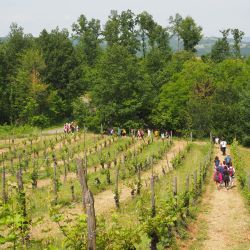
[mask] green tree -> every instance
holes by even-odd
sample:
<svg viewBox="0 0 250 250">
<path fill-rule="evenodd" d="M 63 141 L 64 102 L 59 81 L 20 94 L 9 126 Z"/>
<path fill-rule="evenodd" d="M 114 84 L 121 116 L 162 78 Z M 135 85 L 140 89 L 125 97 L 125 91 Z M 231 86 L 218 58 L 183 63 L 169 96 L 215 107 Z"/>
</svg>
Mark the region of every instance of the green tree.
<svg viewBox="0 0 250 250">
<path fill-rule="evenodd" d="M 0 122 L 7 122 L 14 123 L 11 107 L 12 107 L 12 99 L 13 91 L 12 87 L 11 80 L 15 75 L 20 61 L 20 57 L 23 51 L 33 46 L 33 36 L 24 34 L 23 28 L 19 26 L 14 22 L 10 27 L 10 31 L 8 35 L 6 40 L 0 45 L 0 94 L 1 100 L 0 102 L 1 114 Z"/>
<path fill-rule="evenodd" d="M 231 57 L 230 56 L 230 46 L 228 41 L 228 37 L 230 30 L 231 29 L 228 29 L 220 31 L 222 34 L 222 39 L 218 39 L 212 47 L 211 52 L 211 59 L 215 62 L 221 62 L 227 58 Z"/>
<path fill-rule="evenodd" d="M 137 16 L 137 22 L 139 26 L 139 31 L 140 37 L 142 41 L 142 49 L 143 57 L 147 56 L 146 55 L 148 45 L 148 41 L 150 38 L 153 30 L 155 26 L 155 22 L 154 22 L 153 18 L 148 12 L 144 11 Z"/>
<path fill-rule="evenodd" d="M 100 39 L 101 31 L 100 21 L 96 19 L 91 19 L 89 22 L 87 19 L 84 15 L 80 15 L 80 16 L 77 21 L 77 23 L 72 24 L 73 35 L 80 48 L 78 52 L 81 53 L 83 52 L 84 56 L 86 59 L 89 66 L 94 66 L 98 57 L 100 53 L 100 44 L 102 40 Z"/>
<path fill-rule="evenodd" d="M 13 120 L 23 123 L 25 122 L 32 123 L 32 118 L 36 115 L 41 114 L 44 110 L 43 108 L 46 102 L 47 94 L 47 85 L 41 81 L 40 73 L 45 69 L 45 64 L 41 54 L 37 49 L 28 49 L 21 55 L 20 60 L 20 65 L 17 70 L 16 74 L 11 81 L 11 90 L 12 94 L 11 105 L 10 109 Z"/>
<path fill-rule="evenodd" d="M 180 25 L 183 19 L 181 15 L 178 13 L 174 16 L 176 17 L 170 16 L 169 20 L 170 26 L 170 30 L 172 33 L 172 34 L 177 36 L 177 51 L 181 50 L 180 49 L 180 33 L 179 35 L 180 29 Z"/>
<path fill-rule="evenodd" d="M 220 136 L 224 136 L 226 138 L 230 141 L 236 136 L 241 139 L 244 121 L 247 118 L 242 115 L 240 102 L 242 93 L 244 93 L 245 90 L 250 78 L 250 68 L 243 61 L 231 59 L 227 59 L 222 62 L 215 67 L 214 68 L 214 75 L 216 79 L 216 88 L 213 96 L 212 111 L 213 109 L 212 118 L 213 124 L 213 128 Z"/>
<path fill-rule="evenodd" d="M 231 29 L 231 33 L 233 36 L 234 41 L 233 48 L 233 53 L 234 57 L 239 58 L 241 57 L 240 49 L 240 45 L 243 37 L 245 33 L 244 32 L 239 30 L 240 29 Z"/>
<path fill-rule="evenodd" d="M 132 54 L 136 54 L 140 47 L 140 42 L 138 39 L 138 32 L 136 29 L 136 17 L 134 13 L 130 10 L 124 11 L 122 11 L 120 15 L 115 10 L 111 11 L 111 15 L 109 16 L 109 20 L 106 22 L 103 34 L 107 42 L 108 46 L 119 45 L 120 45 L 126 48 Z"/>
<path fill-rule="evenodd" d="M 149 100 L 147 100 L 147 96 L 150 92 L 150 85 L 148 81 L 144 81 L 138 62 L 138 58 L 134 55 L 132 55 L 128 49 L 121 46 L 117 45 L 107 49 L 98 66 L 98 75 L 96 84 L 92 94 L 92 99 L 99 112 L 101 121 L 104 125 L 121 126 L 121 125 L 128 126 L 132 124 L 138 126 L 143 123 L 143 118 L 148 114 L 149 108 Z"/>
<path fill-rule="evenodd" d="M 76 97 L 82 94 L 82 93 L 86 87 L 84 85 L 82 79 L 82 74 L 81 63 L 77 56 L 71 40 L 69 38 L 69 33 L 65 29 L 61 31 L 57 28 L 49 33 L 45 30 L 42 31 L 37 41 L 39 48 L 41 48 L 45 62 L 47 66 L 42 73 L 43 80 L 50 84 L 50 90 L 55 90 L 59 94 L 59 98 L 64 100 L 68 104 L 63 107 L 66 108 L 66 114 L 70 114 L 72 110 L 71 101 Z"/>
<path fill-rule="evenodd" d="M 193 18 L 188 16 L 184 19 L 183 19 L 179 25 L 179 30 L 178 28 L 179 35 L 183 41 L 184 50 L 196 52 L 195 46 L 198 44 L 202 37 L 202 29 L 199 25 L 198 27 L 193 19 Z"/>
</svg>

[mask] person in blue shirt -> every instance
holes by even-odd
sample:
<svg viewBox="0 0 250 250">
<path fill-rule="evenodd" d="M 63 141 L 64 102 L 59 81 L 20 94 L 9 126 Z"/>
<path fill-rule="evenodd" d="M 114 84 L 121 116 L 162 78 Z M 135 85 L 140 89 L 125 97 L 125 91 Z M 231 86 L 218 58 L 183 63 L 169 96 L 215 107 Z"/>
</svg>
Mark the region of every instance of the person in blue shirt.
<svg viewBox="0 0 250 250">
<path fill-rule="evenodd" d="M 231 162 L 231 158 L 229 154 L 225 157 L 224 161 L 225 160 L 227 166 L 229 167 L 229 166 Z"/>
</svg>

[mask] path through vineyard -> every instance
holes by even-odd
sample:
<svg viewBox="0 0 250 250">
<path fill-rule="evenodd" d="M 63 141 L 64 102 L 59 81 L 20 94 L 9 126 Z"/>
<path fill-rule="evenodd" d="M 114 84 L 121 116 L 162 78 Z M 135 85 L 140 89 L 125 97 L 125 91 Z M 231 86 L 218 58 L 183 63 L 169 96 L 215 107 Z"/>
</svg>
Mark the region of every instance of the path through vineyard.
<svg viewBox="0 0 250 250">
<path fill-rule="evenodd" d="M 198 217 L 197 222 L 202 222 L 196 224 L 201 224 L 204 222 L 207 228 L 206 239 L 202 242 L 202 246 L 194 249 L 203 249 L 207 250 L 218 249 L 222 250 L 227 249 L 239 249 L 250 250 L 250 215 L 245 206 L 243 199 L 236 186 L 228 190 L 224 188 L 217 190 L 214 184 L 212 178 L 206 192 L 205 197 L 202 203 L 203 209 L 204 210 Z M 216 147 L 215 151 L 221 160 L 224 158 L 219 149 Z M 196 231 L 201 230 L 196 228 L 195 232 Z M 188 247 L 183 247 L 184 250 Z M 199 228 L 199 225 L 196 226 Z M 237 171 L 236 174 L 237 177 Z"/>
</svg>

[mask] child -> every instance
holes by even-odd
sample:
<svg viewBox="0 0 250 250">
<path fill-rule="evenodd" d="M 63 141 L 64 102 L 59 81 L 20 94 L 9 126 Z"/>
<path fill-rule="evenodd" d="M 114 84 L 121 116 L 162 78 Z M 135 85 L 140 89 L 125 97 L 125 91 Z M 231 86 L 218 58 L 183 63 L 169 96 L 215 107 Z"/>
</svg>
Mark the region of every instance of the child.
<svg viewBox="0 0 250 250">
<path fill-rule="evenodd" d="M 218 167 L 220 163 L 219 157 L 217 156 L 216 155 L 214 162 L 216 167 Z"/>
<path fill-rule="evenodd" d="M 214 174 L 214 180 L 216 184 L 218 190 L 219 190 L 220 184 L 222 181 L 222 175 L 217 169 L 216 172 Z"/>
<path fill-rule="evenodd" d="M 233 187 L 234 185 L 234 180 L 235 170 L 233 166 L 232 167 L 232 162 L 230 162 L 229 169 L 228 168 L 229 172 L 230 186 Z"/>
<path fill-rule="evenodd" d="M 225 165 L 223 174 L 223 178 L 225 185 L 225 189 L 226 187 L 228 191 L 229 185 L 229 180 L 230 182 L 228 167 L 226 166 Z"/>
</svg>

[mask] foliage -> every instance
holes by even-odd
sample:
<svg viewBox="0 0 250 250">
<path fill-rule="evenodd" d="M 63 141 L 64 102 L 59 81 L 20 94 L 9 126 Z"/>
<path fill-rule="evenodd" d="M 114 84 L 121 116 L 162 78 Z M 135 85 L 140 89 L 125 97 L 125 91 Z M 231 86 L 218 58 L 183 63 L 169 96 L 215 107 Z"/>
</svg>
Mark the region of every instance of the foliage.
<svg viewBox="0 0 250 250">
<path fill-rule="evenodd" d="M 245 168 L 245 163 L 242 159 L 242 157 L 239 150 L 239 144 L 237 140 L 235 138 L 231 147 L 231 151 L 233 158 L 235 169 L 236 167 L 237 180 L 239 180 L 241 190 L 248 201 L 248 204 L 250 204 L 250 194 L 249 189 L 248 174 Z"/>
<path fill-rule="evenodd" d="M 183 45 L 185 50 L 190 51 L 196 51 L 195 47 L 201 39 L 202 37 L 201 31 L 202 33 L 202 29 L 199 25 L 198 27 L 193 19 L 193 18 L 188 16 L 184 19 L 180 21 L 180 24 L 178 24 L 178 33 L 181 38 L 183 41 Z"/>
</svg>

